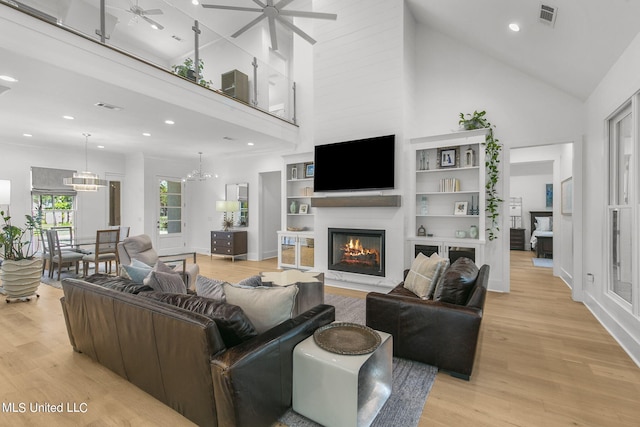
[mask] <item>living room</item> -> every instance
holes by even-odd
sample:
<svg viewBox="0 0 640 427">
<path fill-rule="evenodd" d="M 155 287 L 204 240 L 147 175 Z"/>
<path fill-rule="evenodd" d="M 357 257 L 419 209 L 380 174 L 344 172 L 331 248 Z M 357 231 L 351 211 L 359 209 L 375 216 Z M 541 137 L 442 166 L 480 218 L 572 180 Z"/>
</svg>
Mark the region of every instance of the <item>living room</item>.
<svg viewBox="0 0 640 427">
<path fill-rule="evenodd" d="M 298 128 L 286 123 L 276 125 L 238 107 L 239 113 L 268 138 L 280 133 L 286 145 L 273 153 L 211 156 L 204 150 L 203 169 L 219 174 L 217 179 L 186 185 L 187 244 L 190 249 L 207 255 L 210 231 L 220 228 L 221 215 L 215 212 L 215 201 L 223 198 L 225 183 L 249 182 L 249 203 L 256 218 L 261 216 L 261 173 L 283 172 L 283 154 L 312 152 L 314 145 L 395 133 L 397 144 L 397 188 L 388 194 L 401 194 L 406 201 L 409 186 L 406 171 L 408 139 L 457 131 L 458 113 L 484 109 L 496 127 L 495 132 L 506 147 L 573 142 L 579 149 L 583 175 L 577 170 L 574 179 L 582 178 L 582 192 L 575 201 L 574 230 L 583 248 L 601 248 L 606 240 L 604 207 L 607 191 L 603 154 L 607 152 L 603 123 L 640 89 L 638 80 L 640 41 L 635 35 L 626 49 L 619 51 L 611 68 L 588 93 L 578 96 L 557 88 L 440 31 L 416 19 L 403 2 L 378 2 L 375 6 L 344 6 L 337 2 L 314 2 L 314 9 L 340 15 L 336 25 L 324 24 L 313 28 L 318 44 L 311 50 L 300 44 L 300 58 L 312 58 L 310 69 L 295 72 L 299 88 Z M 123 177 L 123 221 L 131 225 L 133 234 L 154 233 L 157 176 L 179 178 L 197 166 L 197 148 L 177 157 L 164 157 L 161 153 L 143 154 L 141 150 L 126 154 L 90 149 L 89 168 L 103 176 Z M 574 263 L 571 286 L 582 291 L 572 297 L 585 303 L 636 362 L 640 359 L 640 326 L 637 297 L 628 307 L 607 295 L 607 267 L 604 250 L 584 250 L 578 264 Z M 11 212 L 17 218 L 31 211 L 29 169 L 33 165 L 79 170 L 84 163 L 82 126 L 72 127 L 63 142 L 74 141 L 75 149 L 26 145 L 23 136 L 2 137 L 2 158 L 8 158 L 0 178 L 13 181 Z M 181 87 L 184 93 L 161 93 L 173 76 L 164 76 L 143 66 L 119 60 L 114 74 L 125 75 L 125 69 L 134 70 L 132 78 L 166 102 L 171 97 L 177 106 L 189 102 L 208 108 L 218 108 L 198 94 L 198 88 Z M 84 236 L 107 224 L 107 197 L 101 193 L 79 195 L 77 232 Z M 487 246 L 487 262 L 492 266 L 490 290 L 506 292 L 511 288 L 507 240 L 501 237 Z M 260 240 L 259 220 L 249 220 L 249 259 L 259 260 L 259 247 L 277 244 Z M 402 210 L 391 226 L 401 238 L 414 232 L 407 224 L 410 214 Z M 389 271 L 389 281 L 399 281 L 408 256 L 403 249 Z M 105 65 L 114 58 L 93 58 L 85 63 Z M 366 18 L 354 10 L 367 9 Z M 45 33 L 39 40 L 44 43 L 49 37 Z M 350 73 L 336 73 L 337 67 Z M 15 55 L 15 46 L 8 49 Z"/>
</svg>

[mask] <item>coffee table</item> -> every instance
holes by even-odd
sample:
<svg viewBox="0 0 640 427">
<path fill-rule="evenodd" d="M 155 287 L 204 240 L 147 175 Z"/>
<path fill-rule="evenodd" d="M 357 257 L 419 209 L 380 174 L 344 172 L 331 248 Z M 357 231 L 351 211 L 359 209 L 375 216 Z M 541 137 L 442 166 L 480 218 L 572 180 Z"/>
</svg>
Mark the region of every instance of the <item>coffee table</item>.
<svg viewBox="0 0 640 427">
<path fill-rule="evenodd" d="M 391 394 L 392 382 L 392 338 L 390 334 L 377 331 L 381 338 L 381 344 L 372 353 L 361 355 L 343 355 L 324 350 L 316 344 L 313 335 L 302 341 L 295 347 L 293 355 L 293 411 L 325 426 L 369 426 Z"/>
</svg>

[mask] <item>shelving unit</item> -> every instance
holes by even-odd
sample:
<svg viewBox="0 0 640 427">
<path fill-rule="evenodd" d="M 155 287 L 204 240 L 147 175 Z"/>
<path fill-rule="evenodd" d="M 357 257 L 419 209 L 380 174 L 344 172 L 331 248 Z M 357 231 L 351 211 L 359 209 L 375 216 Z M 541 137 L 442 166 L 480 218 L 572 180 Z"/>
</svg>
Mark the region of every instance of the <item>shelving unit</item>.
<svg viewBox="0 0 640 427">
<path fill-rule="evenodd" d="M 284 191 L 285 195 L 283 208 L 283 221 L 284 229 L 278 232 L 278 268 L 286 268 L 310 269 L 314 267 L 314 210 L 311 201 L 313 197 L 313 177 L 306 174 L 306 167 L 313 164 L 311 153 L 297 155 L 294 157 L 285 159 L 284 173 L 286 178 Z"/>
<path fill-rule="evenodd" d="M 413 230 L 408 239 L 411 246 L 408 255 L 411 261 L 419 251 L 429 255 L 434 252 L 453 259 L 459 256 L 466 256 L 474 259 L 477 264 L 483 264 L 485 237 L 485 164 L 483 143 L 485 139 L 486 129 L 412 139 L 411 159 L 409 163 L 412 167 L 412 193 L 416 196 L 410 198 L 413 226 Z"/>
</svg>

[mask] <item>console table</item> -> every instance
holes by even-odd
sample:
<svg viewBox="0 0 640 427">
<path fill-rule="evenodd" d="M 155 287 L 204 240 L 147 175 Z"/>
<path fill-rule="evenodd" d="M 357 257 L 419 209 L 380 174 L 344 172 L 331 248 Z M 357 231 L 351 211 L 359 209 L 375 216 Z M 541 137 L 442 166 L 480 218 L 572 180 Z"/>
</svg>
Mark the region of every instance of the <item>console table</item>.
<svg viewBox="0 0 640 427">
<path fill-rule="evenodd" d="M 229 230 L 227 231 L 211 231 L 211 255 L 230 256 L 234 262 L 236 256 L 246 256 L 248 251 L 247 238 L 247 231 L 233 230 Z"/>
</svg>

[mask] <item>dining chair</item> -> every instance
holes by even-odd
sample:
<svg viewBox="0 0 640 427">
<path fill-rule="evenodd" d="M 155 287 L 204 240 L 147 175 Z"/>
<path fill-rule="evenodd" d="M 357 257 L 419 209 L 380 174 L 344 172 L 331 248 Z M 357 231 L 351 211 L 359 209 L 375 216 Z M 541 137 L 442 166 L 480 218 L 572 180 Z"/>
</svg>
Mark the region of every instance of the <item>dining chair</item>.
<svg viewBox="0 0 640 427">
<path fill-rule="evenodd" d="M 74 247 L 73 233 L 73 227 L 69 226 L 55 226 L 50 229 L 55 230 L 58 232 L 58 237 L 60 244 L 61 248 L 65 249 L 69 249 Z"/>
<path fill-rule="evenodd" d="M 52 278 L 54 267 L 57 266 L 58 273 L 57 280 L 60 280 L 62 267 L 75 265 L 76 275 L 79 271 L 79 264 L 83 259 L 83 254 L 77 252 L 62 250 L 57 230 L 51 229 L 46 232 L 47 236 L 46 238 L 50 255 L 49 260 L 49 277 Z"/>
<path fill-rule="evenodd" d="M 83 256 L 83 276 L 87 277 L 87 273 L 90 263 L 94 263 L 96 274 L 99 270 L 99 264 L 104 261 L 105 265 L 105 272 L 111 273 L 111 264 L 114 260 L 116 263 L 116 271 L 118 271 L 117 245 L 119 241 L 120 229 L 107 229 L 105 230 L 97 230 L 96 235 L 95 251 L 91 254 L 87 254 Z"/>
<path fill-rule="evenodd" d="M 108 228 L 113 229 L 119 229 L 120 232 L 119 237 L 119 241 L 121 241 L 128 237 L 130 232 L 130 227 L 128 226 L 111 226 Z"/>
</svg>

